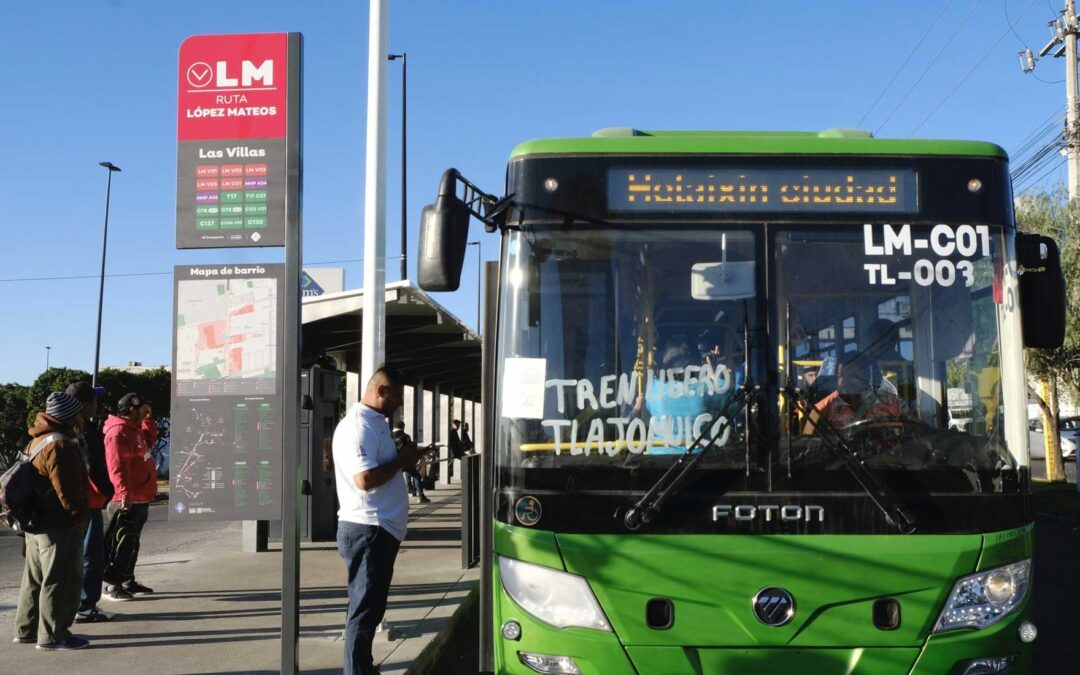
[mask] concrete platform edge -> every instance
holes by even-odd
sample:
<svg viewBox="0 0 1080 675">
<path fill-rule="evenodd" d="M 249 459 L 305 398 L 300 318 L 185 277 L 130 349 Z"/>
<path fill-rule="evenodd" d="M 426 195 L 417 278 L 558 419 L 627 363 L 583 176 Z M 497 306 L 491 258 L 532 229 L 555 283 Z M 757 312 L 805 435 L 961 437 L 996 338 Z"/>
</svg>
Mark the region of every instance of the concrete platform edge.
<svg viewBox="0 0 1080 675">
<path fill-rule="evenodd" d="M 435 668 L 449 645 L 450 640 L 460 627 L 462 622 L 472 609 L 479 601 L 479 581 L 473 581 L 468 583 L 471 588 L 469 594 L 454 613 L 447 624 L 432 640 L 414 660 L 407 670 L 405 675 L 428 675 L 436 672 Z"/>
</svg>

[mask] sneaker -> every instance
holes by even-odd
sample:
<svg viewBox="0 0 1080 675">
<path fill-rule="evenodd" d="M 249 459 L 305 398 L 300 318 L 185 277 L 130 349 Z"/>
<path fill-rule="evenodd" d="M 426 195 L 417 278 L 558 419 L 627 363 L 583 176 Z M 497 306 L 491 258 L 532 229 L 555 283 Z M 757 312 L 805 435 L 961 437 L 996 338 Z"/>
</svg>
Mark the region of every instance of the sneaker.
<svg viewBox="0 0 1080 675">
<path fill-rule="evenodd" d="M 132 580 L 123 585 L 123 589 L 129 593 L 134 595 L 149 594 L 154 593 L 153 589 L 143 585 L 134 580 Z"/>
<path fill-rule="evenodd" d="M 134 597 L 131 593 L 118 586 L 109 586 L 103 594 L 101 598 L 113 601 L 128 601 L 133 599 Z"/>
<path fill-rule="evenodd" d="M 36 636 L 27 637 L 15 636 L 12 641 L 17 644 L 33 644 L 37 642 Z"/>
<path fill-rule="evenodd" d="M 431 501 L 429 498 L 424 495 L 419 496 L 419 501 L 422 503 L 430 503 Z"/>
<path fill-rule="evenodd" d="M 76 614 L 75 623 L 86 623 L 105 622 L 111 620 L 112 616 L 103 612 L 96 607 L 92 607 L 86 610 L 81 610 Z"/>
<path fill-rule="evenodd" d="M 70 650 L 76 650 L 85 648 L 89 645 L 89 641 L 75 636 L 71 636 L 62 642 L 47 643 L 45 644 L 38 644 L 36 648 L 43 651 Z"/>
</svg>

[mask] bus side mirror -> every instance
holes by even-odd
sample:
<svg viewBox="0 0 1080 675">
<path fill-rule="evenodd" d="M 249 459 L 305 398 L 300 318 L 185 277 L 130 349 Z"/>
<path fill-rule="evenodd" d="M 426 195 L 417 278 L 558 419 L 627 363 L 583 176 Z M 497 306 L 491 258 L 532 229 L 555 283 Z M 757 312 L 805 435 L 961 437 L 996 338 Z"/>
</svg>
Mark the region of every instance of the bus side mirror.
<svg viewBox="0 0 1080 675">
<path fill-rule="evenodd" d="M 451 167 L 443 174 L 435 203 L 425 206 L 422 213 L 419 242 L 418 279 L 420 288 L 426 291 L 454 291 L 458 289 L 464 260 L 471 210 L 456 194 L 459 172 Z"/>
<path fill-rule="evenodd" d="M 1017 261 L 1019 268 L 1019 295 L 1021 312 L 1023 340 L 1026 347 L 1043 348 L 1058 348 L 1064 343 L 1066 295 L 1065 283 L 1061 267 L 1059 251 L 1055 241 L 1048 237 L 1031 234 L 1016 234 Z"/>
</svg>

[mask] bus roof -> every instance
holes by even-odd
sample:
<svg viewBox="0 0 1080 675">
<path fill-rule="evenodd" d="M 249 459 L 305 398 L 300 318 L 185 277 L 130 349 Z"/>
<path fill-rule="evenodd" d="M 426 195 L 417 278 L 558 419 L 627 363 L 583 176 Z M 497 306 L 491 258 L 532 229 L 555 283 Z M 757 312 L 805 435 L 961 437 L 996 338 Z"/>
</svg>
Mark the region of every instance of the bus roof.
<svg viewBox="0 0 1080 675">
<path fill-rule="evenodd" d="M 511 153 L 512 159 L 533 155 L 554 155 L 633 154 L 638 155 L 699 154 L 766 155 L 781 154 L 808 155 L 936 156 L 988 157 L 1008 160 L 1007 153 L 997 144 L 975 141 L 915 139 L 875 139 L 870 132 L 857 129 L 830 129 L 819 132 L 725 131 L 646 131 L 630 128 L 608 128 L 595 131 L 591 137 L 530 140 L 518 145 Z"/>
</svg>

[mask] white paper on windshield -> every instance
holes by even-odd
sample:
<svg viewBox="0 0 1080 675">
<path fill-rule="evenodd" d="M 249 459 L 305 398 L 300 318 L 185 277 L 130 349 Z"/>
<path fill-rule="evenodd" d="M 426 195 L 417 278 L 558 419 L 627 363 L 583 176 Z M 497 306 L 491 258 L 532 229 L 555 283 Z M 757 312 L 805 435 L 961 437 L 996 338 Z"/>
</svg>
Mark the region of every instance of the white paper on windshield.
<svg viewBox="0 0 1080 675">
<path fill-rule="evenodd" d="M 523 419 L 539 419 L 543 418 L 546 369 L 546 358 L 522 358 L 512 357 L 504 359 L 502 390 L 501 413 L 503 417 Z"/>
</svg>

